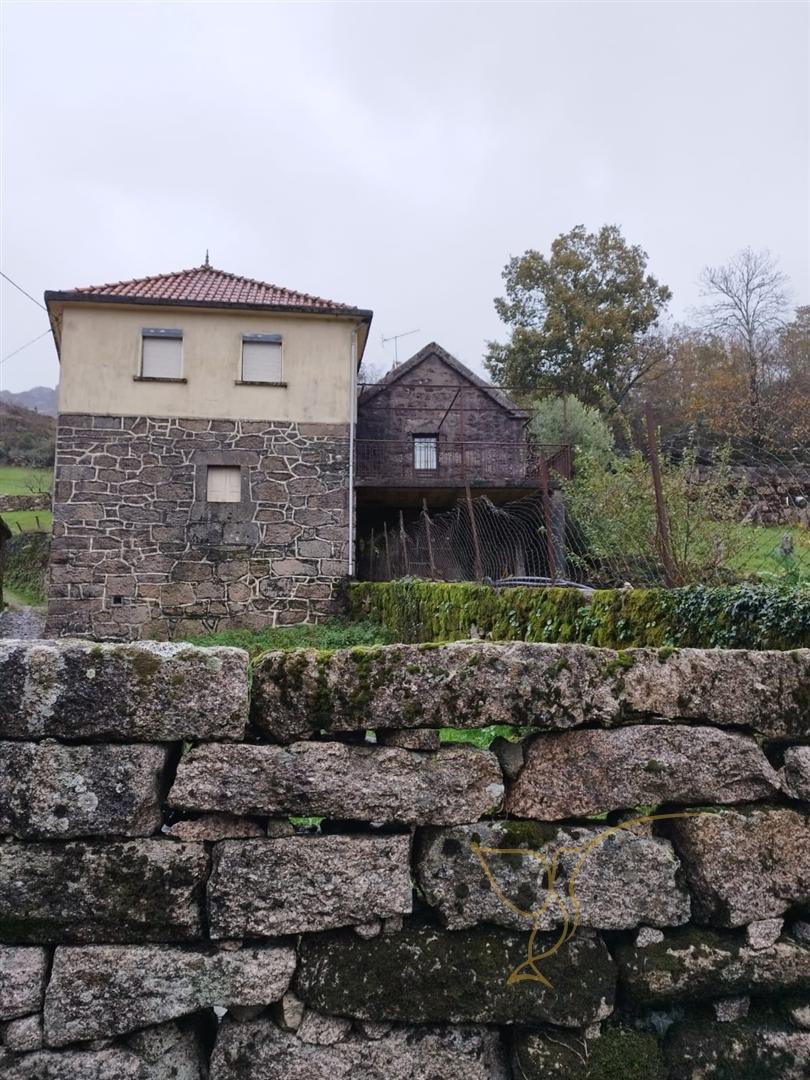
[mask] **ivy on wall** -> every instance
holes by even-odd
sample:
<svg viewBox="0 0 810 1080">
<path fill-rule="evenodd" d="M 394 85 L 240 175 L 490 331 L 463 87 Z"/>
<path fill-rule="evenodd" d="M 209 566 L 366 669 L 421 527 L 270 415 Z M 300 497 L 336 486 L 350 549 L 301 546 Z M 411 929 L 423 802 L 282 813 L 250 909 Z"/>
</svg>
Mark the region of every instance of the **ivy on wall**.
<svg viewBox="0 0 810 1080">
<path fill-rule="evenodd" d="M 522 640 L 536 642 L 574 642 L 612 648 L 639 647 L 676 647 L 782 649 L 810 647 L 810 588 L 745 585 L 718 587 L 693 586 L 677 589 L 598 590 L 592 597 L 570 588 L 531 589 L 522 587 L 498 589 L 476 584 L 438 583 L 406 578 L 401 581 L 356 583 L 350 587 L 349 600 L 352 617 L 374 619 L 403 642 L 462 640 L 474 636 L 495 640 Z"/>
</svg>

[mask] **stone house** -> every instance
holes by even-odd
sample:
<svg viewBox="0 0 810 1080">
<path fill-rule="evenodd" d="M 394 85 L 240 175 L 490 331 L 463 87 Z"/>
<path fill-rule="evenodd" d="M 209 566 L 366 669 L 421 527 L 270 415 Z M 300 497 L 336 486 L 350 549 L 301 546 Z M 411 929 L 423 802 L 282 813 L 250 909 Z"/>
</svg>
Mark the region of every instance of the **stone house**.
<svg viewBox="0 0 810 1080">
<path fill-rule="evenodd" d="M 426 507 L 429 511 L 447 509 L 469 492 L 473 497 L 484 495 L 496 504 L 519 499 L 539 490 L 543 460 L 549 465 L 549 487 L 556 488 L 555 474 L 569 475 L 570 463 L 568 447 L 539 447 L 526 436 L 529 416 L 504 393 L 486 382 L 435 342 L 429 344 L 374 384 L 360 388 L 356 432 L 356 479 L 358 532 L 362 535 L 386 522 L 393 527 L 401 510 L 406 520 Z"/>
<path fill-rule="evenodd" d="M 97 637 L 170 637 L 228 626 L 258 627 L 320 618 L 336 611 L 338 582 L 353 569 L 352 429 L 356 406 L 356 374 L 368 335 L 372 312 L 214 269 L 207 262 L 196 269 L 44 295 L 60 360 L 59 413 L 56 446 L 53 543 L 49 573 L 48 635 L 87 634 Z"/>
</svg>

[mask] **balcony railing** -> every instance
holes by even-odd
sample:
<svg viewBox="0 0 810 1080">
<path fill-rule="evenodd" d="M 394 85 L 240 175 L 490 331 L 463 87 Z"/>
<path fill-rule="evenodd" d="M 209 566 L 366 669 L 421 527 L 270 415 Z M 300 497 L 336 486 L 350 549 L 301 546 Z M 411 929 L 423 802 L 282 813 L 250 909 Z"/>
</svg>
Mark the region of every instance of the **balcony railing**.
<svg viewBox="0 0 810 1080">
<path fill-rule="evenodd" d="M 356 483 L 361 484 L 400 484 L 410 486 L 468 485 L 473 486 L 540 486 L 545 462 L 552 482 L 558 477 L 571 478 L 571 458 L 569 445 L 542 445 L 525 442 L 514 443 L 471 441 L 438 441 L 435 457 L 421 446 L 415 451 L 413 439 L 401 440 L 357 439 L 356 444 Z M 418 468 L 417 465 L 434 464 L 436 468 Z"/>
</svg>

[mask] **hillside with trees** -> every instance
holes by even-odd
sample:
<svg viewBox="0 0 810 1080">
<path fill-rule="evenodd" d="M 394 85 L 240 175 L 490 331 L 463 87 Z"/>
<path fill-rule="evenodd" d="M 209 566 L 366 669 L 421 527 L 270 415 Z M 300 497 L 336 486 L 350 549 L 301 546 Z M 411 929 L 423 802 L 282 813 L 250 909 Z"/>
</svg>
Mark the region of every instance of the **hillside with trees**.
<svg viewBox="0 0 810 1080">
<path fill-rule="evenodd" d="M 54 456 L 56 422 L 54 418 L 4 401 L 0 401 L 0 465 L 19 466 L 29 468 L 47 468 L 53 464 Z"/>
</svg>

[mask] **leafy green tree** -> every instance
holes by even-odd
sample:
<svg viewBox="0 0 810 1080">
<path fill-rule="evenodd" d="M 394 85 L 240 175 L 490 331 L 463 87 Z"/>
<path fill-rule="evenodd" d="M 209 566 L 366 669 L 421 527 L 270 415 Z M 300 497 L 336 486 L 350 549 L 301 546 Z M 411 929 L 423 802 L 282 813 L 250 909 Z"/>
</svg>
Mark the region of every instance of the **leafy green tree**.
<svg viewBox="0 0 810 1080">
<path fill-rule="evenodd" d="M 617 226 L 607 225 L 591 234 L 581 225 L 554 239 L 549 257 L 531 249 L 510 259 L 502 272 L 507 296 L 495 300 L 496 311 L 511 332 L 506 343 L 489 342 L 485 364 L 494 381 L 505 387 L 565 391 L 575 394 L 584 404 L 613 410 L 621 404 L 634 385 L 665 359 L 652 331 L 672 292 L 646 272 L 647 254 L 638 246 L 628 245 Z"/>
<path fill-rule="evenodd" d="M 528 426 L 530 433 L 540 444 L 554 444 L 566 441 L 572 446 L 576 454 L 585 453 L 602 460 L 613 453 L 614 441 L 611 429 L 597 409 L 585 405 L 576 397 L 568 395 L 565 400 L 559 396 L 544 397 L 531 402 L 530 409 L 532 415 Z"/>
</svg>

